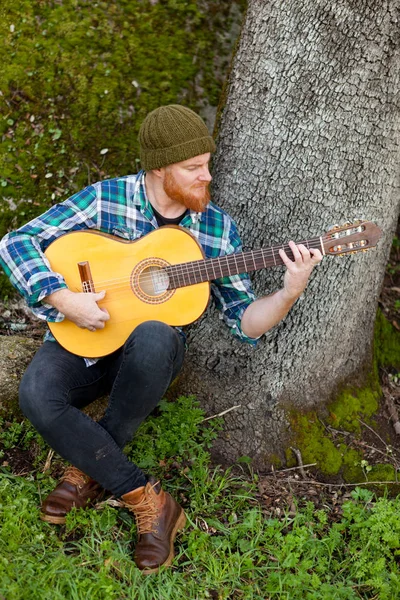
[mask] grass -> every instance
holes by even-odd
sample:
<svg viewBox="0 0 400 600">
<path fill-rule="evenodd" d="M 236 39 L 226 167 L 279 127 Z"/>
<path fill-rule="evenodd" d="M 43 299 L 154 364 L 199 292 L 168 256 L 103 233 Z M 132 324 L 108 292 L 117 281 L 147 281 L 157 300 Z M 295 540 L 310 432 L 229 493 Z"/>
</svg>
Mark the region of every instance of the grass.
<svg viewBox="0 0 400 600">
<path fill-rule="evenodd" d="M 52 526 L 39 520 L 39 502 L 53 487 L 55 482 L 50 472 L 42 473 L 48 449 L 27 423 L 2 424 L 0 438 L 5 453 L 16 447 L 23 453 L 34 449 L 35 463 L 27 475 L 15 476 L 9 466 L 2 466 L 0 481 L 0 595 L 9 600 L 87 600 L 163 600 L 184 597 L 195 600 L 284 599 L 343 599 L 376 598 L 390 600 L 400 597 L 400 576 L 398 566 L 400 555 L 400 497 L 375 499 L 369 490 L 356 489 L 335 519 L 329 510 L 316 510 L 312 503 L 298 504 L 295 516 L 289 512 L 278 519 L 265 514 L 257 499 L 257 477 L 212 465 L 209 452 L 212 441 L 221 425 L 217 420 L 204 423 L 202 412 L 194 399 L 181 397 L 174 403 L 162 402 L 157 415 L 146 421 L 127 451 L 130 457 L 163 479 L 163 484 L 183 505 L 188 517 L 188 527 L 177 537 L 174 567 L 145 578 L 133 564 L 131 556 L 135 535 L 135 527 L 131 513 L 103 502 L 96 510 L 72 511 L 65 526 Z M 52 466 L 57 470 L 57 459 Z"/>
</svg>

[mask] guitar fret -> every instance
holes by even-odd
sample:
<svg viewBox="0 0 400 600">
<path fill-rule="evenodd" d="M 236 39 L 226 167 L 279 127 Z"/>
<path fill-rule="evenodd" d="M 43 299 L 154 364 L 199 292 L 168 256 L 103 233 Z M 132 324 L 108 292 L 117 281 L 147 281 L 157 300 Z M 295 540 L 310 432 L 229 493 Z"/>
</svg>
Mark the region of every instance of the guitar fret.
<svg viewBox="0 0 400 600">
<path fill-rule="evenodd" d="M 275 266 L 277 265 L 275 253 L 273 247 L 271 248 L 272 252 L 272 256 L 274 260 L 274 264 Z"/>
<path fill-rule="evenodd" d="M 221 261 L 221 257 L 218 257 L 218 263 L 220 270 L 221 276 L 223 272 L 222 270 Z"/>
<path fill-rule="evenodd" d="M 244 272 L 245 270 L 246 265 L 244 256 L 243 253 L 240 257 L 241 261 L 242 261 L 243 265 L 240 270 L 240 272 Z"/>
<path fill-rule="evenodd" d="M 257 264 L 256 264 L 254 256 L 255 256 L 254 252 L 252 252 L 251 255 L 251 257 L 253 261 L 254 266 L 254 270 L 257 270 Z"/>
<path fill-rule="evenodd" d="M 267 266 L 265 258 L 265 255 L 263 251 L 262 252 L 262 258 L 264 269 Z"/>
<path fill-rule="evenodd" d="M 178 282 L 180 286 L 185 284 L 184 280 L 182 279 L 183 275 L 182 270 L 182 266 L 180 269 L 181 272 L 177 272 Z"/>
<path fill-rule="evenodd" d="M 191 278 L 191 273 L 189 271 L 189 263 L 184 263 L 185 265 L 185 271 L 183 275 L 188 278 L 189 285 L 190 284 L 192 283 Z"/>
<path fill-rule="evenodd" d="M 213 269 L 213 275 L 214 275 L 213 279 L 217 279 L 216 273 L 215 272 L 214 263 L 215 262 L 211 261 L 212 271 Z"/>
<path fill-rule="evenodd" d="M 239 266 L 238 268 L 237 257 L 235 253 L 234 256 L 233 254 L 236 270 L 238 272 L 240 271 Z"/>
</svg>

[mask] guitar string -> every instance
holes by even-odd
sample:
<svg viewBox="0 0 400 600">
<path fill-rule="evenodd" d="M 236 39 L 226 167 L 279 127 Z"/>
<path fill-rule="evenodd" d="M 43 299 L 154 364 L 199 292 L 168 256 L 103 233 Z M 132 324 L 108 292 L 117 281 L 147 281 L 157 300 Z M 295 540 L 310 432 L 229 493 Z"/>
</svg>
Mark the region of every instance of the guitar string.
<svg viewBox="0 0 400 600">
<path fill-rule="evenodd" d="M 167 276 L 170 281 L 173 279 L 177 280 L 190 278 L 194 276 L 205 275 L 206 279 L 203 282 L 226 276 L 231 275 L 231 267 L 228 263 L 229 258 L 235 255 L 225 255 L 215 259 L 206 259 L 219 262 L 217 269 L 224 270 L 229 269 L 226 274 L 222 273 L 214 277 L 209 277 L 209 268 L 212 264 L 202 260 L 185 263 L 181 263 L 174 265 L 168 265 L 152 272 L 144 273 L 140 278 L 140 282 L 142 286 L 149 283 L 156 284 L 165 284 L 165 271 L 168 271 Z M 253 258 L 256 260 L 262 257 L 268 260 L 268 257 L 255 253 L 246 258 L 242 257 L 237 257 L 236 263 L 242 262 L 241 268 L 234 275 L 261 269 L 268 265 L 257 267 L 254 262 Z M 121 287 L 121 284 L 126 284 L 131 281 L 131 276 L 126 277 L 92 282 L 95 288 L 107 289 L 115 291 Z M 284 264 L 279 255 L 277 255 L 277 266 L 281 266 Z M 189 284 L 201 283 L 201 281 L 191 282 L 189 280 Z M 254 265 L 247 264 L 250 260 Z M 272 262 L 271 266 L 274 266 Z"/>
<path fill-rule="evenodd" d="M 178 279 L 182 277 L 186 278 L 194 275 L 203 274 L 208 276 L 208 267 L 212 266 L 212 261 L 219 262 L 225 262 L 225 264 L 219 264 L 220 269 L 227 268 L 229 269 L 230 265 L 226 264 L 229 260 L 237 262 L 243 261 L 243 272 L 262 269 L 262 265 L 256 266 L 254 261 L 260 259 L 267 260 L 277 254 L 276 258 L 281 261 L 277 267 L 284 264 L 277 251 L 282 248 L 286 252 L 292 252 L 288 244 L 284 244 L 281 246 L 277 246 L 234 254 L 225 255 L 218 257 L 198 260 L 161 267 L 159 271 L 153 271 L 153 273 L 144 274 L 140 279 L 141 283 L 144 284 L 151 282 L 160 284 L 165 282 L 164 270 L 168 270 L 170 277 Z M 118 284 L 124 284 L 122 288 L 130 281 L 131 277 L 124 276 L 123 278 L 114 278 L 92 282 L 94 287 L 116 291 L 122 287 Z M 321 240 L 325 241 L 331 239 L 331 235 L 325 235 L 313 239 L 297 242 L 297 244 L 313 244 Z M 254 262 L 254 267 L 246 264 L 249 260 Z M 189 282 L 189 285 L 202 282 Z M 338 244 L 340 246 L 340 238 L 337 238 Z M 226 276 L 221 273 L 220 277 Z"/>
<path fill-rule="evenodd" d="M 276 246 L 269 248 L 243 252 L 235 254 L 224 255 L 219 257 L 190 261 L 186 263 L 179 263 L 159 268 L 162 271 L 167 270 L 172 273 L 172 276 L 187 275 L 192 275 L 198 273 L 202 268 L 207 273 L 207 267 L 210 266 L 211 261 L 223 261 L 227 262 L 228 260 L 243 261 L 254 258 L 257 260 L 260 258 L 268 258 L 273 257 L 279 249 L 283 249 L 286 252 L 291 250 L 288 245 Z M 114 278 L 96 281 L 96 286 L 105 284 L 114 282 L 116 283 L 130 281 L 130 276 L 121 278 Z M 152 274 L 144 275 L 140 281 L 152 281 L 157 271 Z M 319 242 L 320 238 L 309 240 L 302 242 L 297 242 L 297 245 L 300 244 Z M 251 268 L 244 264 L 244 268 Z M 281 260 L 278 253 L 277 259 Z M 282 262 L 278 266 L 285 264 Z M 222 265 L 225 267 L 229 265 Z M 247 255 L 245 258 L 243 255 Z M 179 268 L 181 272 L 179 274 Z"/>
<path fill-rule="evenodd" d="M 139 279 L 139 284 L 146 294 L 145 285 L 152 285 L 152 291 L 161 294 L 168 290 L 181 288 L 190 285 L 194 285 L 207 282 L 233 274 L 229 271 L 225 274 L 222 269 L 220 273 L 211 276 L 209 271 L 176 271 L 170 275 L 167 280 L 163 273 L 155 272 L 151 275 L 145 275 Z M 126 289 L 127 285 L 131 288 L 131 278 L 121 279 L 118 282 L 106 285 L 100 285 L 93 282 L 94 289 L 115 292 Z M 254 270 L 260 270 L 250 268 L 243 264 L 243 268 L 233 273 L 235 275 Z M 265 265 L 260 267 L 261 269 L 270 266 L 275 266 L 271 262 L 271 265 Z M 228 269 L 228 264 L 223 266 Z M 279 266 L 284 265 L 283 261 Z M 158 290 L 156 286 L 160 286 Z"/>
</svg>

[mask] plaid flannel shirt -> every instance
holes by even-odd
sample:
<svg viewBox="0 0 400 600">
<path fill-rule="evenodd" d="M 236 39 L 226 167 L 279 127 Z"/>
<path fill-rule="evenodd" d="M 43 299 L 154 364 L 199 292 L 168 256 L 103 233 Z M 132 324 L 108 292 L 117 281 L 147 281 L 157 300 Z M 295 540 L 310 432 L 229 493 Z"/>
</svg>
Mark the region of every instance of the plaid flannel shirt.
<svg viewBox="0 0 400 600">
<path fill-rule="evenodd" d="M 51 322 L 63 321 L 64 315 L 43 301 L 45 297 L 67 286 L 61 274 L 52 271 L 44 252 L 51 242 L 67 232 L 85 229 L 94 229 L 130 240 L 138 239 L 158 227 L 156 219 L 145 190 L 145 172 L 141 170 L 138 174 L 102 181 L 90 186 L 72 196 L 63 203 L 58 204 L 17 230 L 6 235 L 0 242 L 0 262 L 11 282 L 26 300 L 33 313 L 41 319 Z M 202 247 L 207 258 L 216 257 L 241 251 L 241 241 L 234 222 L 224 211 L 211 202 L 203 213 L 188 211 L 179 225 L 190 230 Z M 255 300 L 248 274 L 218 278 L 210 283 L 212 296 L 224 320 L 233 334 L 243 341 L 253 344 L 257 341 L 246 336 L 241 329 L 240 322 L 245 309 Z M 55 340 L 49 330 L 44 339 Z"/>
</svg>

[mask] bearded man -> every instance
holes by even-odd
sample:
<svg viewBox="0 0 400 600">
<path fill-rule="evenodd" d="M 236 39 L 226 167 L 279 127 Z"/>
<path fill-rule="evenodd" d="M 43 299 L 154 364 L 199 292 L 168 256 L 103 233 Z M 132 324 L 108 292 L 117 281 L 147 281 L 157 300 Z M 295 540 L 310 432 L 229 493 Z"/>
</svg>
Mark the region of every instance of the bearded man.
<svg viewBox="0 0 400 600">
<path fill-rule="evenodd" d="M 55 341 L 49 332 L 22 379 L 20 387 L 20 404 L 23 412 L 51 447 L 71 464 L 56 488 L 41 504 L 41 518 L 49 523 L 64 524 L 66 515 L 74 507 L 86 507 L 95 503 L 107 490 L 122 501 L 136 517 L 139 537 L 134 556 L 135 563 L 145 574 L 157 572 L 160 567 L 170 565 L 174 555 L 174 541 L 177 531 L 185 525 L 186 518 L 183 510 L 171 495 L 162 489 L 160 483 L 147 476 L 123 454 L 123 448 L 132 438 L 139 425 L 156 406 L 182 366 L 185 350 L 184 332 L 159 321 L 147 321 L 135 328 L 122 348 L 100 359 L 90 359 L 70 353 Z M 4 238 L 0 245 L 0 258 L 7 274 L 38 317 L 50 322 L 68 319 L 80 327 L 93 331 L 106 327 L 110 315 L 97 304 L 105 297 L 105 291 L 80 293 L 67 287 L 62 275 L 52 271 L 44 252 L 52 241 L 70 231 L 90 229 L 134 241 L 161 226 L 174 224 L 190 230 L 202 247 L 207 259 L 241 251 L 241 242 L 234 221 L 210 201 L 209 184 L 211 180 L 208 161 L 216 146 L 202 119 L 191 110 L 179 105 L 162 106 L 148 114 L 141 127 L 139 136 L 142 170 L 137 174 L 104 181 L 91 185 Z M 212 295 L 227 325 L 237 338 L 251 344 L 283 318 L 305 288 L 312 269 L 322 258 L 320 251 L 289 242 L 293 255 L 293 261 L 281 249 L 280 254 L 287 268 L 282 290 L 256 300 L 247 274 L 217 279 L 211 283 Z M 80 409 L 109 392 L 109 403 L 103 418 L 97 423 Z"/>
</svg>

